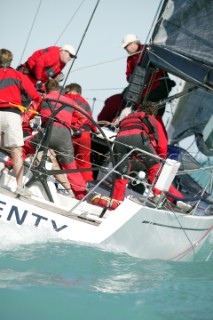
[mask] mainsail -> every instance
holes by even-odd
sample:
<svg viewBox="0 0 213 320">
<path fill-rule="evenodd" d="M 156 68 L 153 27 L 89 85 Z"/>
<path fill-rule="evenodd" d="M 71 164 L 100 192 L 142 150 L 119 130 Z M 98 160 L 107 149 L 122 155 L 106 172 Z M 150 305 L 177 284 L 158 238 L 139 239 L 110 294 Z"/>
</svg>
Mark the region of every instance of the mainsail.
<svg viewBox="0 0 213 320">
<path fill-rule="evenodd" d="M 178 107 L 171 123 L 173 133 L 170 138 L 173 143 L 177 142 L 184 138 L 194 134 L 197 138 L 198 144 L 198 148 L 205 154 L 209 156 L 213 156 L 212 146 L 205 146 L 202 139 L 203 131 L 213 113 L 213 17 L 213 0 L 166 0 L 163 4 L 156 26 L 153 33 L 151 42 L 149 47 L 148 56 L 151 62 L 155 65 L 163 68 L 172 74 L 186 81 L 185 90 L 188 90 L 191 86 L 196 88 L 189 94 L 179 99 Z"/>
</svg>

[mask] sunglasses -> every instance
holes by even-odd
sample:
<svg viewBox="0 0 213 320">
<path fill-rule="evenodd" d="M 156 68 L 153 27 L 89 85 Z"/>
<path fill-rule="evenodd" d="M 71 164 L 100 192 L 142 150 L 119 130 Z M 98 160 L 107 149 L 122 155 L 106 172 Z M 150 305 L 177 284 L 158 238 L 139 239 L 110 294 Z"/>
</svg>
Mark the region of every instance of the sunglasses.
<svg viewBox="0 0 213 320">
<path fill-rule="evenodd" d="M 65 50 L 65 51 L 69 54 L 70 58 L 74 58 L 74 57 L 69 51 Z"/>
</svg>

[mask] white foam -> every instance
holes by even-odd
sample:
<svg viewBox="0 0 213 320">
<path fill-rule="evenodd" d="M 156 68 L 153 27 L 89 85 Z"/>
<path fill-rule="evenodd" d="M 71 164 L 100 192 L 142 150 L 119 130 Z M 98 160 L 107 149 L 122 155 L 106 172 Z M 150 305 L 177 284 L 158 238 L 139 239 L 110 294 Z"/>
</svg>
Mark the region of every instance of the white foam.
<svg viewBox="0 0 213 320">
<path fill-rule="evenodd" d="M 49 230 L 48 229 L 48 233 L 46 228 L 39 227 L 39 229 L 33 226 L 26 226 L 24 225 L 20 227 L 17 227 L 17 224 L 14 223 L 14 224 L 10 222 L 10 224 L 4 223 L 0 224 L 0 252 L 3 251 L 7 251 L 14 250 L 18 249 L 21 245 L 24 245 L 36 243 L 46 243 L 50 241 L 51 240 L 57 239 L 57 235 Z"/>
</svg>

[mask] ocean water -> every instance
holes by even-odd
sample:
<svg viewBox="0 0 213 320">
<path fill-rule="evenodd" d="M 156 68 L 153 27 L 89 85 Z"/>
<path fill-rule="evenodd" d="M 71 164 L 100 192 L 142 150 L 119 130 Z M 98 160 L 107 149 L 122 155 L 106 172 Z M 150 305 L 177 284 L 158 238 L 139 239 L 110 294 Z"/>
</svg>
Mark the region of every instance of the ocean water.
<svg viewBox="0 0 213 320">
<path fill-rule="evenodd" d="M 108 252 L 96 247 L 77 245 L 71 242 L 54 241 L 45 234 L 36 237 L 30 229 L 24 230 L 22 235 L 17 236 L 13 229 L 5 226 L 0 231 L 0 320 L 83 320 L 94 320 L 98 319 L 107 320 L 142 320 L 181 320 L 185 319 L 208 320 L 213 319 L 213 257 L 204 262 L 174 262 L 155 260 L 140 260 L 124 254 Z"/>
</svg>

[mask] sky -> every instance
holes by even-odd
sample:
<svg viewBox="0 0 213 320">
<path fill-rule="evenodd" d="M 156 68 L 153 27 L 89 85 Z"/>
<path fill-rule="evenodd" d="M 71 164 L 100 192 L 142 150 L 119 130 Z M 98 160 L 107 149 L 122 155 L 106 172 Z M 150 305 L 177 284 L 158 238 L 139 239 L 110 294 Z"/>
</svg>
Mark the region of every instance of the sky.
<svg viewBox="0 0 213 320">
<path fill-rule="evenodd" d="M 105 99 L 114 94 L 121 92 L 127 86 L 126 75 L 125 76 L 127 53 L 121 46 L 123 36 L 127 34 L 136 34 L 142 43 L 146 42 L 154 21 L 156 14 L 162 0 L 132 0 L 131 2 L 126 0 L 99 0 L 62 0 L 58 1 L 46 0 L 0 0 L 1 8 L 0 30 L 1 48 L 5 48 L 11 50 L 14 56 L 12 67 L 16 68 L 21 62 L 25 62 L 34 51 L 54 45 L 61 46 L 65 44 L 72 44 L 76 49 L 80 46 L 77 58 L 70 69 L 72 62 L 68 63 L 63 72 L 68 77 L 66 83 L 77 82 L 82 86 L 83 92 L 83 96 L 90 104 L 93 110 L 93 115 L 95 119 L 103 107 Z M 90 19 L 97 3 L 98 5 L 90 24 L 88 28 Z"/>
</svg>

